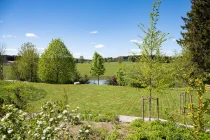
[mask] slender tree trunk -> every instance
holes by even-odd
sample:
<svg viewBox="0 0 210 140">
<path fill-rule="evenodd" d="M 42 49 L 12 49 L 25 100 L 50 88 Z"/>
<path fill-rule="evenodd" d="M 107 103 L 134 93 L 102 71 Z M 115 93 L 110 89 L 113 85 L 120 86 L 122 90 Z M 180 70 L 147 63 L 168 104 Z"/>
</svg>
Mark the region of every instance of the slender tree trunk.
<svg viewBox="0 0 210 140">
<path fill-rule="evenodd" d="M 149 121 L 151 121 L 151 103 L 152 93 L 152 89 L 150 89 L 149 104 L 148 105 L 149 118 Z"/>
<path fill-rule="evenodd" d="M 99 84 L 99 74 L 98 76 L 98 86 Z"/>
<path fill-rule="evenodd" d="M 57 71 L 56 76 L 56 83 L 58 83 L 58 77 L 59 73 Z"/>
</svg>

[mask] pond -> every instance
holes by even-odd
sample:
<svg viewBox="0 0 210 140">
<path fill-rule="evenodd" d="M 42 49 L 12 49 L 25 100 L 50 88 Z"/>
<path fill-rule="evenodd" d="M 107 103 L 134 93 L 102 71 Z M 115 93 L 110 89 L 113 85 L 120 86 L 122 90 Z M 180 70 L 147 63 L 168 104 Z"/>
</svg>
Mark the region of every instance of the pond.
<svg viewBox="0 0 210 140">
<path fill-rule="evenodd" d="M 89 80 L 89 84 L 98 84 L 98 80 Z M 99 80 L 99 85 L 106 85 L 106 80 Z"/>
</svg>

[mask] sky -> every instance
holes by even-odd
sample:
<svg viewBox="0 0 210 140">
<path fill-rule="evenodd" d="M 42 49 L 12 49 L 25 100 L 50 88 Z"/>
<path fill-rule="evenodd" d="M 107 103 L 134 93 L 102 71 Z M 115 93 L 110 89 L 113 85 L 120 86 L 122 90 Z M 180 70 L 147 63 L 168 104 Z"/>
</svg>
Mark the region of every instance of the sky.
<svg viewBox="0 0 210 140">
<path fill-rule="evenodd" d="M 6 45 L 6 54 L 11 55 L 16 55 L 22 44 L 28 42 L 32 42 L 37 48 L 40 54 L 46 49 L 53 38 L 60 38 L 65 44 L 74 57 L 78 58 L 83 55 L 85 59 L 91 59 L 95 50 L 104 57 L 113 57 L 130 55 L 140 52 L 139 48 L 132 42 L 137 42 L 141 43 L 142 41 L 139 35 L 144 35 L 137 25 L 141 23 L 148 27 L 149 23 L 149 15 L 152 9 L 152 4 L 155 0 L 0 0 L 0 42 Z M 170 34 L 171 39 L 167 40 L 162 46 L 162 52 L 167 55 L 173 55 L 175 50 L 179 52 L 181 51 L 181 47 L 176 43 L 176 39 L 181 38 L 180 32 L 182 31 L 181 27 L 184 23 L 180 16 L 186 16 L 186 14 L 191 8 L 190 0 L 163 0 L 160 9 L 160 17 L 158 25 L 158 29 L 162 31 Z"/>
</svg>

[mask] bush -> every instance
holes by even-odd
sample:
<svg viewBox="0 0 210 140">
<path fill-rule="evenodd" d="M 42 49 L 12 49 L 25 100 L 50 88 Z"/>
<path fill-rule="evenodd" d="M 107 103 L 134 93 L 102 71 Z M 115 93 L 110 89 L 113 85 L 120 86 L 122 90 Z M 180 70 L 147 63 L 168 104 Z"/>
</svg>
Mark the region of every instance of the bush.
<svg viewBox="0 0 210 140">
<path fill-rule="evenodd" d="M 79 116 L 77 112 L 77 109 L 70 111 L 70 109 L 68 105 L 67 104 L 64 110 L 60 110 L 60 109 L 59 105 L 53 102 L 48 102 L 43 106 L 42 107 L 41 112 L 38 113 L 33 115 L 33 117 L 29 117 L 29 115 L 21 110 L 17 109 L 14 105 L 3 105 L 0 109 L 6 114 L 1 118 L 0 129 L 0 136 L 3 140 L 6 139 L 26 139 L 35 140 L 40 139 L 38 140 L 44 139 L 42 140 L 53 139 L 68 139 L 73 138 L 69 131 L 69 129 L 72 125 L 77 124 L 78 124 L 79 120 Z"/>
<path fill-rule="evenodd" d="M 125 86 L 126 85 L 125 76 L 124 78 L 125 75 L 122 68 L 119 68 L 119 69 L 116 74 L 117 83 L 121 86 Z"/>
<path fill-rule="evenodd" d="M 112 85 L 117 86 L 118 85 L 117 78 L 114 76 L 106 80 L 106 84 L 108 85 Z"/>
<path fill-rule="evenodd" d="M 81 116 L 81 120 L 88 121 L 103 122 L 108 122 L 117 123 L 119 121 L 117 116 L 113 113 L 106 113 L 102 114 L 98 113 L 94 113 L 90 111 L 86 111 L 82 113 Z"/>
<path fill-rule="evenodd" d="M 89 84 L 89 79 L 88 75 L 84 75 L 84 77 L 80 78 L 79 82 L 81 83 L 79 84 Z"/>
<path fill-rule="evenodd" d="M 7 86 L 3 89 L 6 91 L 4 96 L 0 97 L 2 98 L 2 104 L 14 104 L 15 106 L 16 107 L 20 109 L 26 109 L 30 101 L 36 101 L 41 99 L 45 97 L 46 93 L 44 90 L 36 88 L 28 84 L 22 83 L 14 83 L 9 86 Z"/>
<path fill-rule="evenodd" d="M 178 126 L 177 124 L 169 122 L 154 121 L 150 122 L 144 122 L 141 120 L 136 120 L 131 123 L 130 129 L 132 133 L 128 136 L 128 139 L 133 140 L 139 139 L 140 140 L 161 139 L 159 140 L 163 139 L 182 140 L 194 140 L 194 138 L 192 135 L 192 130 L 183 126 Z M 210 136 L 210 134 L 208 133 L 201 133 L 200 135 L 202 140 L 207 140 Z"/>
</svg>

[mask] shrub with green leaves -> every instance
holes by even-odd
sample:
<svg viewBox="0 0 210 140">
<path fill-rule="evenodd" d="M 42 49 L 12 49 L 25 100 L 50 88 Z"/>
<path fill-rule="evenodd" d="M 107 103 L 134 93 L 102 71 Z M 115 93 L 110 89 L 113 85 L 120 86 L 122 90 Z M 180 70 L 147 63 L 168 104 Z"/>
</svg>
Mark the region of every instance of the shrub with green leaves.
<svg viewBox="0 0 210 140">
<path fill-rule="evenodd" d="M 78 124 L 79 120 L 79 118 L 78 109 L 70 110 L 69 106 L 67 104 L 65 108 L 61 110 L 59 105 L 56 103 L 52 102 L 48 102 L 41 108 L 41 112 L 34 114 L 31 116 L 21 110 L 17 109 L 14 105 L 4 105 L 0 108 L 4 113 L 5 115 L 1 118 L 0 129 L 0 136 L 3 140 L 18 139 L 28 139 L 35 140 L 39 139 L 46 140 L 53 139 L 57 140 L 62 139 L 69 139 L 73 137 L 70 133 L 69 128 L 73 125 Z"/>
<path fill-rule="evenodd" d="M 175 123 L 167 122 L 156 121 L 148 122 L 143 122 L 143 120 L 136 120 L 132 122 L 130 128 L 131 133 L 128 137 L 128 139 L 133 140 L 146 140 L 155 139 L 162 140 L 160 139 L 175 140 L 192 140 L 196 139 L 192 136 L 192 129 L 184 127 L 185 126 L 180 126 Z M 208 133 L 201 133 L 200 135 L 200 139 L 205 140 L 207 140 L 210 136 L 210 134 Z"/>
<path fill-rule="evenodd" d="M 37 88 L 29 84 L 23 83 L 11 83 L 13 84 L 8 84 L 8 86 L 3 86 L 4 93 L 1 98 L 2 100 L 1 104 L 14 104 L 15 106 L 16 107 L 20 109 L 26 109 L 27 106 L 30 101 L 36 101 L 41 99 L 45 97 L 46 93 L 44 90 L 40 89 Z"/>
</svg>

